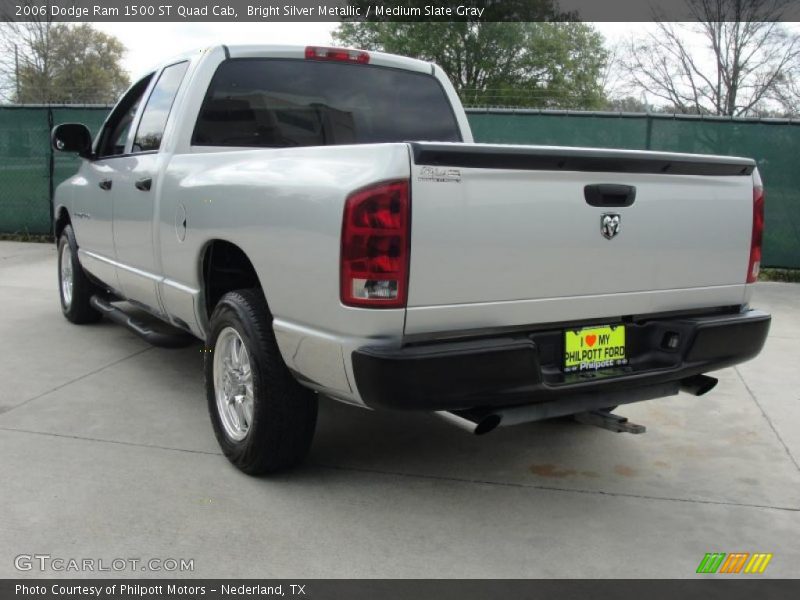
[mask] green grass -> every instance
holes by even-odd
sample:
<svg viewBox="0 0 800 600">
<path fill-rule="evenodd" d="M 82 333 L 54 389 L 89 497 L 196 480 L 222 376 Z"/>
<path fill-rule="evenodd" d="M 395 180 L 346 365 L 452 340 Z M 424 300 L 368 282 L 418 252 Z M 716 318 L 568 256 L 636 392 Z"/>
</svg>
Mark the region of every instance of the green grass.
<svg viewBox="0 0 800 600">
<path fill-rule="evenodd" d="M 0 233 L 0 241 L 13 241 L 22 242 L 45 243 L 53 243 L 53 237 L 49 234 L 42 234 L 23 232 L 19 232 L 17 233 Z"/>
<path fill-rule="evenodd" d="M 767 268 L 765 268 L 760 271 L 759 278 L 760 281 L 770 281 L 785 282 L 800 283 L 800 269 Z"/>
</svg>

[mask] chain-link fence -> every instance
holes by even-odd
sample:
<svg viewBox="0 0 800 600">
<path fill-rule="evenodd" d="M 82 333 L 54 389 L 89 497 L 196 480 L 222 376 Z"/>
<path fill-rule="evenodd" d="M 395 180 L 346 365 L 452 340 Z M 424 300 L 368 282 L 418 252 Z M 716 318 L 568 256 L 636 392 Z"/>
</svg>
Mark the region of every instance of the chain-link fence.
<svg viewBox="0 0 800 600">
<path fill-rule="evenodd" d="M 756 158 L 767 190 L 764 262 L 766 266 L 800 268 L 800 170 L 797 166 L 797 155 L 800 151 L 800 123 L 786 120 L 731 119 L 685 116 L 498 109 L 469 109 L 468 114 L 476 141 L 482 142 L 647 149 L 698 153 L 739 155 Z M 108 111 L 108 107 L 84 106 L 20 107 L 0 107 L 0 232 L 49 233 L 51 225 L 51 196 L 56 185 L 74 173 L 78 164 L 78 158 L 51 152 L 49 144 L 49 131 L 54 123 L 83 122 L 96 132 Z"/>
</svg>

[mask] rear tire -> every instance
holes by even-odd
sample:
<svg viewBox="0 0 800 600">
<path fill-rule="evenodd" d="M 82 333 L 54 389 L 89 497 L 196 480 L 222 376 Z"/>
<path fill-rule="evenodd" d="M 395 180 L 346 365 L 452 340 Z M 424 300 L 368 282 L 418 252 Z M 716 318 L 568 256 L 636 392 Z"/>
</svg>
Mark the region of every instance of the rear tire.
<svg viewBox="0 0 800 600">
<path fill-rule="evenodd" d="M 226 293 L 216 306 L 210 320 L 210 329 L 204 366 L 208 408 L 216 437 L 225 456 L 240 470 L 252 476 L 291 468 L 302 462 L 307 455 L 315 431 L 317 412 L 317 397 L 315 393 L 297 383 L 280 355 L 272 328 L 272 318 L 261 290 L 245 289 Z"/>
<path fill-rule="evenodd" d="M 66 225 L 59 238 L 58 245 L 58 273 L 59 293 L 63 315 L 71 322 L 75 324 L 95 323 L 103 316 L 90 305 L 90 297 L 100 291 L 89 279 L 81 267 L 78 257 L 78 248 L 71 225 Z"/>
</svg>

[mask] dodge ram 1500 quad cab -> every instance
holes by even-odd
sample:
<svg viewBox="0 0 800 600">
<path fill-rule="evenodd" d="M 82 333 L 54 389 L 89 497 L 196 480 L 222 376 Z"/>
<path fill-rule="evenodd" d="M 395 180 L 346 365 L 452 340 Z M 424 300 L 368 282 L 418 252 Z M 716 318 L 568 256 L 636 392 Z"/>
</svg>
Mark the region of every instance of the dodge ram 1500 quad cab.
<svg viewBox="0 0 800 600">
<path fill-rule="evenodd" d="M 460 100 L 442 70 L 432 63 L 375 52 L 319 47 L 219 46 L 172 59 L 138 79 L 113 108 L 95 140 L 82 124 L 61 124 L 51 132 L 54 148 L 82 156 L 79 172 L 56 189 L 55 212 L 60 298 L 64 316 L 75 324 L 107 317 L 125 324 L 155 344 L 171 344 L 179 330 L 204 341 L 207 400 L 216 436 L 229 461 L 250 474 L 295 466 L 306 455 L 315 429 L 318 395 L 367 408 L 428 411 L 480 434 L 499 426 L 574 414 L 617 430 L 634 430 L 609 412 L 613 406 L 686 392 L 702 395 L 717 381 L 704 373 L 753 358 L 764 345 L 771 316 L 748 307 L 761 256 L 764 190 L 753 159 L 604 149 L 475 144 Z"/>
</svg>

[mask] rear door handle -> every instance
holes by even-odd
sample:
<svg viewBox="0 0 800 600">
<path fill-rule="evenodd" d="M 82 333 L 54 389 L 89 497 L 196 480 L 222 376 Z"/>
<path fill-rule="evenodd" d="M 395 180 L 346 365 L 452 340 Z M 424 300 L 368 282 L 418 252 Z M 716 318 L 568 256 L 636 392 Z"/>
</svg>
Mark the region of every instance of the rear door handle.
<svg viewBox="0 0 800 600">
<path fill-rule="evenodd" d="M 100 181 L 98 185 L 102 189 L 107 191 L 112 189 L 112 184 L 113 183 L 111 179 L 105 179 Z"/>
<path fill-rule="evenodd" d="M 586 202 L 591 206 L 600 207 L 625 207 L 633 205 L 636 195 L 636 188 L 632 186 L 617 184 L 593 184 L 584 186 L 584 194 Z"/>
<path fill-rule="evenodd" d="M 152 178 L 143 178 L 135 181 L 135 187 L 142 191 L 150 191 L 152 184 Z"/>
</svg>

